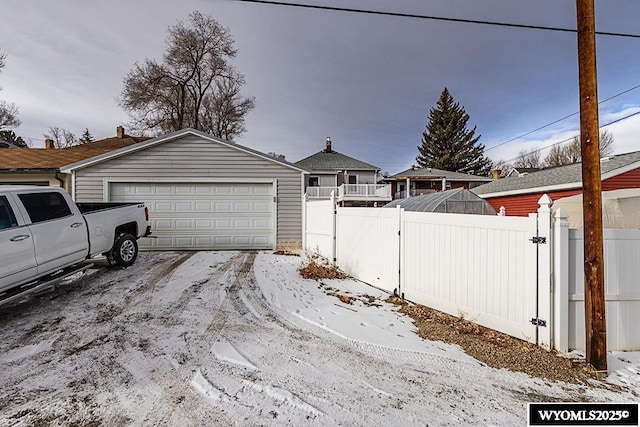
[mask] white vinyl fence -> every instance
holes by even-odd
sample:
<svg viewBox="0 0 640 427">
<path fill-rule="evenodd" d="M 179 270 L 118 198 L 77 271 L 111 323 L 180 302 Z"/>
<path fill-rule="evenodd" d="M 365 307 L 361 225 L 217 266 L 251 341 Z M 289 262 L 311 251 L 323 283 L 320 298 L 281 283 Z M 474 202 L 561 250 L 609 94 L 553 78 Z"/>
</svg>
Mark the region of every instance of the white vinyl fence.
<svg viewBox="0 0 640 427">
<path fill-rule="evenodd" d="M 640 230 L 612 230 L 604 230 L 605 296 L 605 317 L 607 321 L 607 349 L 612 350 L 640 350 Z M 568 241 L 563 242 L 569 246 L 568 275 L 568 348 L 585 349 L 584 268 L 583 264 L 584 248 L 583 230 L 569 230 Z"/>
<path fill-rule="evenodd" d="M 327 259 L 335 261 L 335 245 L 334 241 L 335 237 L 335 211 L 336 207 L 333 192 L 331 198 L 326 200 L 303 200 L 303 246 L 305 250 L 317 253 Z"/>
<path fill-rule="evenodd" d="M 410 300 L 477 323 L 522 339 L 562 351 L 573 349 L 585 350 L 584 319 L 582 234 L 580 230 L 569 230 L 566 219 L 559 210 L 552 220 L 549 197 L 542 196 L 538 213 L 525 217 L 513 217 L 407 212 L 400 208 L 389 209 L 371 208 L 336 208 L 334 202 L 307 202 L 305 213 L 305 247 L 335 261 L 340 268 L 357 279 Z M 605 230 L 606 313 L 609 350 L 640 350 L 640 230 Z"/>
</svg>

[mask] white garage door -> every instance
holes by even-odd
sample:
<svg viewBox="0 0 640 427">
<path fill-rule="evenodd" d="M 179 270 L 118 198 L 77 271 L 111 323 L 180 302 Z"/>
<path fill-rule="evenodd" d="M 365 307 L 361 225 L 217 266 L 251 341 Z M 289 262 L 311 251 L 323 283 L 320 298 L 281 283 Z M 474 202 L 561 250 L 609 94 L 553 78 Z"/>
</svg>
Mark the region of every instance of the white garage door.
<svg viewBox="0 0 640 427">
<path fill-rule="evenodd" d="M 143 239 L 139 241 L 141 248 L 152 249 L 270 249 L 274 248 L 275 230 L 275 208 L 273 184 L 250 183 L 110 183 L 110 201 L 143 201 L 149 207 L 153 239 Z"/>
</svg>

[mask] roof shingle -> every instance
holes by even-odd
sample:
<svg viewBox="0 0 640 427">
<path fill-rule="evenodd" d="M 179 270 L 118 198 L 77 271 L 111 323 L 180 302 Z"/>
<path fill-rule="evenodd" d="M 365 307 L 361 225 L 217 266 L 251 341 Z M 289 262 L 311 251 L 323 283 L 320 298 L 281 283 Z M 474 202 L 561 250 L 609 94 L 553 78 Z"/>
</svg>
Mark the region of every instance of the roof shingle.
<svg viewBox="0 0 640 427">
<path fill-rule="evenodd" d="M 0 149 L 0 170 L 51 170 L 58 169 L 65 165 L 112 151 L 116 149 L 131 145 L 149 139 L 146 137 L 136 137 L 126 136 L 123 138 L 111 137 L 96 141 L 92 143 L 60 149 L 44 149 L 24 148 Z"/>
<path fill-rule="evenodd" d="M 373 170 L 378 171 L 380 168 L 332 150 L 332 151 L 328 153 L 323 150 L 297 162 L 294 164 L 300 167 L 311 171 L 318 170 Z"/>
<path fill-rule="evenodd" d="M 445 178 L 450 181 L 468 181 L 472 182 L 476 181 L 485 182 L 491 181 L 491 178 L 474 175 L 442 170 L 433 168 L 423 168 L 418 167 L 414 168 L 410 168 L 404 171 L 397 173 L 387 179 L 404 180 L 407 178 L 414 179 L 421 179 L 428 180 Z"/>
</svg>

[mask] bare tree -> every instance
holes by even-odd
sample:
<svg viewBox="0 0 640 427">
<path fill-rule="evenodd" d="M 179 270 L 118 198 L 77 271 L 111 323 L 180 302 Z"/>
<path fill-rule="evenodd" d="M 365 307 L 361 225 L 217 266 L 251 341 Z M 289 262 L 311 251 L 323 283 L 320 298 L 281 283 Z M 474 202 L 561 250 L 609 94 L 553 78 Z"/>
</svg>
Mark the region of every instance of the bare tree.
<svg viewBox="0 0 640 427">
<path fill-rule="evenodd" d="M 54 147 L 59 148 L 67 148 L 79 144 L 78 138 L 71 132 L 63 128 L 54 127 L 50 127 L 48 133 L 43 135 L 44 137 L 53 141 Z"/>
<path fill-rule="evenodd" d="M 564 147 L 560 145 L 554 145 L 548 154 L 545 158 L 545 166 L 558 166 L 567 164 L 572 163 L 570 159 L 570 154 L 568 150 Z"/>
<path fill-rule="evenodd" d="M 5 102 L 6 101 L 0 101 L 0 130 L 5 130 L 10 128 L 14 128 L 20 126 L 21 122 L 18 118 L 18 108 L 14 104 Z M 6 53 L 0 51 L 0 74 L 6 63 Z"/>
<path fill-rule="evenodd" d="M 161 63 L 154 60 L 146 60 L 141 64 L 136 63 L 125 78 L 120 104 L 132 117 L 134 127 L 138 129 L 165 132 L 191 127 L 231 140 L 245 131 L 243 118 L 254 106 L 254 98 L 242 98 L 240 90 L 245 78 L 233 68 L 228 61 L 237 55 L 233 39 L 228 29 L 220 25 L 215 19 L 195 11 L 189 15 L 189 20 L 186 25 L 181 21 L 169 28 L 166 49 Z"/>
<path fill-rule="evenodd" d="M 568 164 L 577 163 L 581 161 L 581 145 L 579 136 L 575 136 L 571 142 L 563 146 L 559 145 L 553 146 L 551 150 L 545 159 L 545 163 L 549 166 L 558 166 Z M 599 150 L 601 158 L 613 154 L 614 148 L 614 136 L 607 130 L 601 130 L 599 134 Z"/>
<path fill-rule="evenodd" d="M 539 168 L 544 167 L 541 158 L 540 151 L 535 149 L 525 150 L 520 151 L 516 160 L 513 164 L 513 167 L 518 168 Z"/>
</svg>

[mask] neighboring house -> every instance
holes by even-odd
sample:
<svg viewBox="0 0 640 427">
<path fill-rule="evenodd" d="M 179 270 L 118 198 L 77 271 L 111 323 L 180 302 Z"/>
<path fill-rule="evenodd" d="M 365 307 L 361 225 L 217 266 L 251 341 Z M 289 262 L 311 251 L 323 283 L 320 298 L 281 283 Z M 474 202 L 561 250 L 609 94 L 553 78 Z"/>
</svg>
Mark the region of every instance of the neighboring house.
<svg viewBox="0 0 640 427">
<path fill-rule="evenodd" d="M 411 197 L 449 189 L 463 188 L 468 190 L 486 183 L 492 181 L 492 178 L 441 170 L 433 168 L 424 168 L 413 166 L 411 168 L 386 178 L 385 181 L 390 182 L 392 187 L 392 193 L 395 199 Z"/>
<path fill-rule="evenodd" d="M 310 172 L 305 181 L 305 189 L 308 199 L 329 198 L 332 191 L 335 195 L 337 201 L 344 206 L 357 205 L 361 206 L 372 205 L 379 202 L 386 202 L 391 200 L 390 186 L 386 184 L 378 184 L 377 179 L 380 168 L 340 153 L 333 150 L 331 138 L 327 138 L 325 149 L 295 163 L 298 166 Z"/>
<path fill-rule="evenodd" d="M 302 205 L 303 185 L 307 171 L 288 162 L 193 129 L 184 129 L 62 167 L 60 171 L 73 175 L 72 195 L 77 202 L 144 202 L 149 208 L 153 239 L 140 239 L 141 248 L 168 250 L 260 249 L 275 249 L 279 247 L 302 247 Z"/>
<path fill-rule="evenodd" d="M 70 192 L 71 186 L 70 175 L 60 173 L 60 167 L 75 162 L 111 151 L 115 149 L 134 144 L 148 138 L 140 137 L 133 137 L 126 135 L 122 126 L 118 126 L 116 130 L 116 136 L 96 141 L 88 144 L 61 149 L 54 148 L 52 140 L 45 140 L 45 148 L 41 149 L 33 148 L 6 148 L 0 149 L 0 184 L 37 185 L 44 185 L 61 187 Z"/>
<path fill-rule="evenodd" d="M 582 193 L 582 179 L 581 162 L 557 167 L 548 168 L 515 177 L 500 179 L 473 189 L 472 191 L 488 201 L 498 212 L 502 206 L 506 209 L 506 215 L 517 216 L 524 216 L 537 211 L 539 198 L 544 194 L 548 195 L 554 200 Z M 631 188 L 640 188 L 640 151 L 602 158 L 600 164 L 601 168 L 602 190 L 607 191 Z"/>
<path fill-rule="evenodd" d="M 0 149 L 4 149 L 5 148 L 9 149 L 16 148 L 20 148 L 20 147 L 10 142 L 0 139 Z"/>
<path fill-rule="evenodd" d="M 541 170 L 541 168 L 531 168 L 517 167 L 513 167 L 506 175 L 505 177 L 516 177 L 521 176 Z"/>
</svg>

